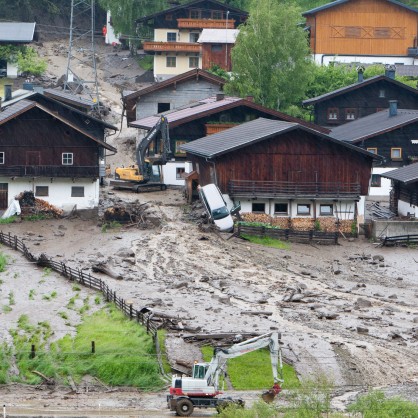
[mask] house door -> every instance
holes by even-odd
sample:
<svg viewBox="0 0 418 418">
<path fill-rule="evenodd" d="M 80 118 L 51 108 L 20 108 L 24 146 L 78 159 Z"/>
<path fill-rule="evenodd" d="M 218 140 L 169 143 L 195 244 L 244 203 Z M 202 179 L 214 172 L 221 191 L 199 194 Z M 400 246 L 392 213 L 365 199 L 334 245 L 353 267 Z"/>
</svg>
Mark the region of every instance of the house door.
<svg viewBox="0 0 418 418">
<path fill-rule="evenodd" d="M 7 209 L 8 205 L 8 183 L 0 183 L 0 210 L 4 210 Z"/>
</svg>

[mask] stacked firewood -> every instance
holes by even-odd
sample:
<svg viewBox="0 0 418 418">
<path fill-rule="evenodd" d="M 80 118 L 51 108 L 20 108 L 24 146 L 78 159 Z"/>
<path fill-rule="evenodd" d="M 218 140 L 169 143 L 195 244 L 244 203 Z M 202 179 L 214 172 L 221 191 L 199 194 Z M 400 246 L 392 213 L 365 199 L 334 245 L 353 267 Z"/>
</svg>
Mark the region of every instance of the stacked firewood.
<svg viewBox="0 0 418 418">
<path fill-rule="evenodd" d="M 241 216 L 242 216 L 242 220 L 246 222 L 257 222 L 270 224 L 272 220 L 271 216 L 266 214 L 248 213 L 242 213 Z"/>
<path fill-rule="evenodd" d="M 47 217 L 53 217 L 58 218 L 63 215 L 63 210 L 60 209 L 44 200 L 35 197 L 33 191 L 25 191 L 16 196 L 16 197 L 21 207 L 23 215 L 43 215 Z"/>
<path fill-rule="evenodd" d="M 291 221 L 291 225 L 292 229 L 300 231 L 308 231 L 314 229 L 314 220 L 315 219 L 306 217 L 300 218 L 293 218 Z"/>
</svg>

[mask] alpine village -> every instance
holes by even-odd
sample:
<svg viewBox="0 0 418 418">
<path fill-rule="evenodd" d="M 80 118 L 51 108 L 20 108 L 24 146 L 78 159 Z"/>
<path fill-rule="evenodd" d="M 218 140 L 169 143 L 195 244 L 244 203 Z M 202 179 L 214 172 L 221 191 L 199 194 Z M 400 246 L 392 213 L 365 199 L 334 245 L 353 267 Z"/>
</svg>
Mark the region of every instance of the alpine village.
<svg viewBox="0 0 418 418">
<path fill-rule="evenodd" d="M 233 418 L 418 418 L 418 0 L 94 0 L 0 0 L 0 415 L 4 417 L 159 417 L 182 416 Z"/>
</svg>

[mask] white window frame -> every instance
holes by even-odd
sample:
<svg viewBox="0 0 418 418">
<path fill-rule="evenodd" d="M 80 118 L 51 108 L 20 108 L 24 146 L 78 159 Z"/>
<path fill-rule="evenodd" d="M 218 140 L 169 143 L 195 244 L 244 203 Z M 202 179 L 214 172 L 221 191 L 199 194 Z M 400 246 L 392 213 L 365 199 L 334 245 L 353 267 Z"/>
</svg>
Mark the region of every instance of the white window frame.
<svg viewBox="0 0 418 418">
<path fill-rule="evenodd" d="M 177 57 L 175 56 L 166 56 L 166 67 L 169 68 L 176 68 L 177 66 Z M 174 61 L 174 65 L 168 65 L 168 61 L 169 59 L 173 59 Z"/>
<path fill-rule="evenodd" d="M 320 204 L 320 216 L 333 216 L 333 204 L 328 204 L 324 203 L 326 204 Z M 330 207 L 330 212 L 325 212 L 321 209 L 324 207 Z"/>
<path fill-rule="evenodd" d="M 0 164 L 5 164 L 5 152 L 0 152 Z"/>
<path fill-rule="evenodd" d="M 167 34 L 166 39 L 167 37 L 167 42 L 173 43 L 171 42 L 177 42 L 177 36 L 178 36 L 177 32 L 175 32 L 169 31 L 171 32 L 167 32 Z M 169 40 L 169 34 L 172 39 L 172 35 L 174 35 L 175 40 Z"/>
<path fill-rule="evenodd" d="M 307 204 L 299 203 L 301 204 L 297 204 L 297 215 L 302 216 L 311 215 L 311 211 L 312 205 L 308 203 Z M 299 209 L 300 206 L 307 206 L 308 208 L 308 212 L 301 212 Z"/>
<path fill-rule="evenodd" d="M 74 161 L 74 154 L 72 153 L 62 153 L 62 165 L 73 165 Z"/>
<path fill-rule="evenodd" d="M 274 213 L 277 215 L 288 215 L 289 211 L 289 204 L 286 202 L 278 202 L 274 203 Z M 276 211 L 276 205 L 280 205 L 278 204 L 282 205 L 286 205 L 287 209 L 284 213 L 284 211 Z"/>
</svg>

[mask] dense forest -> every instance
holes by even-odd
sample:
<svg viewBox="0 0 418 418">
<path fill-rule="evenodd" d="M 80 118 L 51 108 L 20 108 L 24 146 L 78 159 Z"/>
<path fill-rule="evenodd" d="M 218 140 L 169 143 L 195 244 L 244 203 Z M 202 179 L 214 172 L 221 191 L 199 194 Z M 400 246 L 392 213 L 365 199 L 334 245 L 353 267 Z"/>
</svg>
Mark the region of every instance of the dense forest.
<svg viewBox="0 0 418 418">
<path fill-rule="evenodd" d="M 0 0 L 0 20 L 35 21 L 38 23 L 38 29 L 41 39 L 47 39 L 61 33 L 64 35 L 68 31 L 71 0 Z M 126 12 L 126 20 L 135 19 L 148 14 L 170 7 L 171 0 L 96 0 L 97 5 L 96 10 L 96 21 L 97 27 L 101 27 L 105 21 L 105 9 L 109 8 L 117 13 L 122 14 Z M 303 11 L 328 3 L 326 0 L 287 0 L 293 2 Z M 252 0 L 221 0 L 226 4 L 248 11 Z M 418 8 L 418 0 L 400 0 L 404 3 Z M 178 3 L 186 3 L 191 0 L 178 0 Z M 125 27 L 124 32 L 128 32 Z"/>
</svg>

